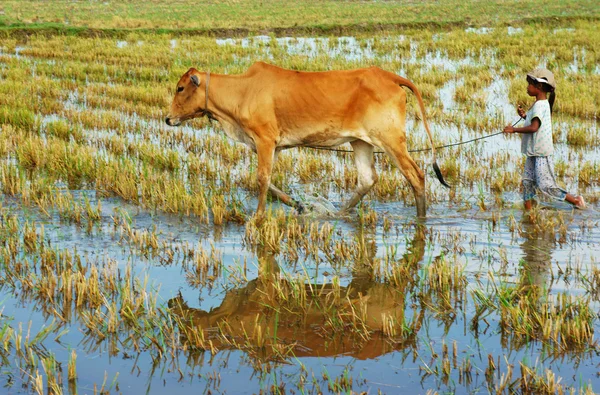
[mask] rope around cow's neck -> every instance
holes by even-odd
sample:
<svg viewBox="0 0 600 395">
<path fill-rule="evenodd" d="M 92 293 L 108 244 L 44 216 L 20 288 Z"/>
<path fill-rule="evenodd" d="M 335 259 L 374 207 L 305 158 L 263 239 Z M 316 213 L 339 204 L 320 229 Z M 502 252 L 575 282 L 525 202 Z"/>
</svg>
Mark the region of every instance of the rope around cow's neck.
<svg viewBox="0 0 600 395">
<path fill-rule="evenodd" d="M 212 126 L 212 121 L 216 119 L 212 113 L 208 109 L 208 104 L 210 76 L 210 71 L 206 72 L 205 94 L 205 106 L 203 110 L 202 110 L 204 115 L 207 116 L 208 119 Z"/>
<path fill-rule="evenodd" d="M 208 112 L 208 101 L 209 89 L 210 75 L 210 71 L 207 71 L 206 74 L 205 94 L 205 106 L 204 111 L 207 112 Z"/>
<path fill-rule="evenodd" d="M 498 132 L 492 134 L 456 143 L 449 144 L 441 146 L 436 146 L 435 149 L 440 149 L 455 146 L 462 145 L 476 141 L 492 137 L 503 133 L 505 132 Z M 324 150 L 337 152 L 348 153 L 354 152 L 350 150 L 345 150 L 333 148 L 312 146 L 308 148 L 311 148 L 319 150 Z M 433 148 L 425 148 L 421 149 L 408 150 L 408 152 L 412 153 L 417 152 L 422 152 L 431 150 Z M 513 123 L 513 127 L 524 118 L 520 118 L 515 122 Z M 380 154 L 384 153 L 384 151 L 375 151 L 374 154 Z"/>
</svg>

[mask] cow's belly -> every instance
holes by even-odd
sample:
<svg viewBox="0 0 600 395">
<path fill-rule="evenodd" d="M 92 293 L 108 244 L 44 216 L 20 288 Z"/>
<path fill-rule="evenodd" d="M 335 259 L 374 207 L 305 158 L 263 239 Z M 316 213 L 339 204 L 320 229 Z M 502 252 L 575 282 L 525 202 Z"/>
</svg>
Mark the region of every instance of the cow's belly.
<svg viewBox="0 0 600 395">
<path fill-rule="evenodd" d="M 334 147 L 345 143 L 354 141 L 360 138 L 356 133 L 349 131 L 340 131 L 332 133 L 332 132 L 326 130 L 320 132 L 298 133 L 284 135 L 277 146 L 285 148 L 288 147 L 302 146 L 315 147 Z"/>
</svg>

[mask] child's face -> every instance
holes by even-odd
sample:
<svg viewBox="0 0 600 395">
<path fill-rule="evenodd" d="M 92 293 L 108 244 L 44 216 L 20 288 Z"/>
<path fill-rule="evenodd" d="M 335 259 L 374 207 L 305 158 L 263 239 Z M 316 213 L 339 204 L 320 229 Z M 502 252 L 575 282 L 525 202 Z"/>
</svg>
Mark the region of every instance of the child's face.
<svg viewBox="0 0 600 395">
<path fill-rule="evenodd" d="M 539 86 L 535 83 L 531 81 L 528 81 L 527 92 L 528 95 L 531 96 L 537 96 L 538 94 L 541 90 Z"/>
</svg>

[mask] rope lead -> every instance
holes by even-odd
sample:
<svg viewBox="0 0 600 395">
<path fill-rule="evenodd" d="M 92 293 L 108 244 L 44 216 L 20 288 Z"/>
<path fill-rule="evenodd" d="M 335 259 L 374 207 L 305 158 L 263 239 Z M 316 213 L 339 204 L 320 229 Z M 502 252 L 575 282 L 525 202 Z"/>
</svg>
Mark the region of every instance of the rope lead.
<svg viewBox="0 0 600 395">
<path fill-rule="evenodd" d="M 503 133 L 505 132 L 498 132 L 492 134 L 468 140 L 441 146 L 436 146 L 435 149 L 440 149 L 455 146 L 462 145 L 476 141 L 492 137 Z M 309 147 L 318 150 L 324 150 L 337 152 L 350 153 L 354 151 L 333 148 L 323 147 Z M 417 149 L 409 150 L 408 153 L 422 152 L 432 150 L 432 148 L 424 148 L 422 149 Z M 524 118 L 520 118 L 515 122 L 513 123 L 513 127 Z M 382 151 L 375 151 L 374 154 L 380 154 L 385 153 Z"/>
</svg>

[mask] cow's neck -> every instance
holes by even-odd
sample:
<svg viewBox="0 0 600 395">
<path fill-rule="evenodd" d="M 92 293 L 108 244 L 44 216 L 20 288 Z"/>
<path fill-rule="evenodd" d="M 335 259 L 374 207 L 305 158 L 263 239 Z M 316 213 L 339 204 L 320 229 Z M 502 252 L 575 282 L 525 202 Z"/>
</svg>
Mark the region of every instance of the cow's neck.
<svg viewBox="0 0 600 395">
<path fill-rule="evenodd" d="M 208 116 L 218 121 L 226 135 L 234 140 L 245 144 L 255 151 L 256 148 L 255 143 L 251 136 L 246 132 L 243 123 L 241 113 L 243 110 L 243 101 L 246 96 L 247 89 L 249 82 L 248 78 L 243 76 L 215 75 L 211 75 L 209 84 L 208 105 Z"/>
<path fill-rule="evenodd" d="M 208 89 L 208 106 L 206 110 L 212 118 L 221 122 L 236 123 L 239 118 L 238 112 L 240 107 L 240 102 L 243 97 L 243 93 L 246 88 L 246 79 L 240 76 L 220 75 L 211 73 Z M 202 103 L 203 107 L 206 104 Z"/>
</svg>

